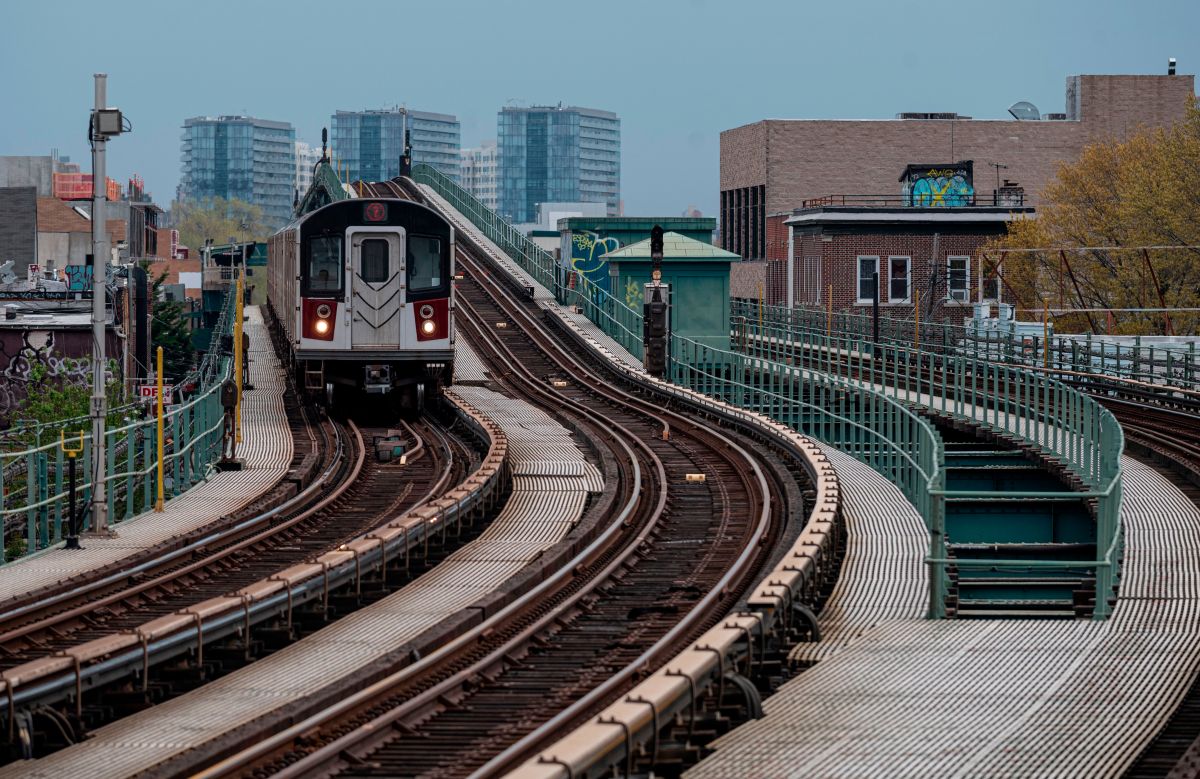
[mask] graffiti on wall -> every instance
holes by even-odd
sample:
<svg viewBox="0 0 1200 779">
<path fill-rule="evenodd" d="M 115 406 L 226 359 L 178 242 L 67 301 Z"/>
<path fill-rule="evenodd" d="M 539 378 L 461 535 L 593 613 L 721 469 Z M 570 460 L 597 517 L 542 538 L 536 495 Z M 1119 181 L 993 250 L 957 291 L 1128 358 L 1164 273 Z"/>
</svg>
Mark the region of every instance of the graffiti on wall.
<svg viewBox="0 0 1200 779">
<path fill-rule="evenodd" d="M 592 231 L 574 232 L 570 239 L 570 269 L 604 289 L 608 290 L 608 264 L 606 258 L 606 254 L 620 248 L 620 243 L 616 238 L 609 236 L 602 236 Z"/>
<path fill-rule="evenodd" d="M 69 291 L 90 291 L 93 272 L 92 265 L 68 265 L 63 269 L 65 273 Z"/>
<path fill-rule="evenodd" d="M 62 381 L 86 385 L 91 382 L 92 362 L 90 356 L 90 334 L 66 333 L 68 342 L 57 342 L 56 331 L 43 329 L 5 330 L 0 336 L 0 423 L 7 422 L 20 411 L 21 405 L 27 395 L 36 365 L 44 367 L 44 380 Z M 73 352 L 78 352 L 81 356 L 68 356 Z"/>
<path fill-rule="evenodd" d="M 971 205 L 974 201 L 975 191 L 973 185 L 973 166 L 968 163 L 958 163 L 951 165 L 918 166 L 909 165 L 904 179 L 908 205 L 916 207 L 959 207 Z"/>
</svg>

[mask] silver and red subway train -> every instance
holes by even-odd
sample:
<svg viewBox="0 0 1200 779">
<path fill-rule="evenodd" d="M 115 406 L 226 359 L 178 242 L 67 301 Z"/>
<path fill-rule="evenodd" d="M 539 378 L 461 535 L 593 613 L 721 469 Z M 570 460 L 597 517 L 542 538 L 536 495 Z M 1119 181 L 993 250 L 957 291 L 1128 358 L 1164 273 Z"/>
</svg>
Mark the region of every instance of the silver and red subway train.
<svg viewBox="0 0 1200 779">
<path fill-rule="evenodd" d="M 426 206 L 405 200 L 381 198 L 353 198 L 336 201 L 296 217 L 268 240 L 268 309 L 286 339 L 298 390 L 329 404 L 363 395 L 385 397 L 399 407 L 419 410 L 438 386 L 452 380 L 454 351 L 454 229 L 444 218 Z"/>
</svg>

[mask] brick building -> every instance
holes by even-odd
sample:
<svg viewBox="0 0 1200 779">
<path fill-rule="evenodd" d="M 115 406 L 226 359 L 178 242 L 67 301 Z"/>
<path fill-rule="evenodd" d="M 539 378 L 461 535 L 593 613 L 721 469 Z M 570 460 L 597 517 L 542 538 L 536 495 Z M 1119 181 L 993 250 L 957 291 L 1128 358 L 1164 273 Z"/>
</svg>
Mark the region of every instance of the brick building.
<svg viewBox="0 0 1200 779">
<path fill-rule="evenodd" d="M 1085 145 L 1104 138 L 1124 138 L 1140 126 L 1166 126 L 1181 118 L 1194 91 L 1194 76 L 1083 75 L 1067 78 L 1065 112 L 1036 120 L 977 120 L 952 114 L 901 114 L 895 120 L 765 120 L 722 132 L 720 144 L 720 219 L 722 247 L 750 260 L 786 258 L 786 233 L 782 222 L 806 201 L 837 193 L 899 196 L 902 189 L 896 178 L 908 165 L 929 160 L 974 161 L 974 202 L 992 204 L 996 178 L 992 164 L 1004 165 L 1001 176 L 1021 182 L 1035 207 L 1041 189 L 1055 176 L 1059 163 L 1075 160 Z"/>
<path fill-rule="evenodd" d="M 873 303 L 875 272 L 878 276 L 880 306 L 892 317 L 911 318 L 918 300 L 924 321 L 970 316 L 970 304 L 980 298 L 980 282 L 984 282 L 983 298 L 995 299 L 994 279 L 979 249 L 1006 231 L 1009 220 L 1032 217 L 1033 208 L 1004 206 L 904 207 L 821 206 L 796 210 L 788 219 L 771 220 L 783 226 L 785 249 L 790 238 L 792 258 L 792 296 L 787 296 L 787 263 L 772 262 L 766 278 L 766 299 L 774 304 L 826 305 L 831 291 L 833 308 L 869 310 Z"/>
</svg>

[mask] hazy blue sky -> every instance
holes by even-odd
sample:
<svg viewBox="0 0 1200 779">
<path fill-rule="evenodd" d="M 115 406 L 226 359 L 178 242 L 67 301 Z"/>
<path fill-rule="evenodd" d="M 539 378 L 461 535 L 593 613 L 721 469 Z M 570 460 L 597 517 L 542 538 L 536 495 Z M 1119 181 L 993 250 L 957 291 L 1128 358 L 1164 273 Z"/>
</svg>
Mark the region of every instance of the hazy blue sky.
<svg viewBox="0 0 1200 779">
<path fill-rule="evenodd" d="M 1181 74 L 1200 69 L 1199 0 L 992 1 L 798 0 L 772 2 L 700 0 L 607 0 L 583 4 L 569 0 L 334 2 L 239 0 L 83 3 L 72 0 L 5 0 L 0 42 L 0 154 L 46 154 L 52 146 L 88 167 L 85 125 L 96 70 L 109 73 L 109 102 L 127 112 L 135 131 L 109 145 L 109 173 L 120 180 L 139 172 L 160 203 L 170 201 L 178 179 L 180 126 L 189 116 L 243 113 L 293 123 L 301 140 L 316 142 L 332 111 L 406 103 L 413 108 L 458 114 L 466 146 L 495 136 L 496 113 L 505 102 L 574 104 L 616 111 L 622 119 L 623 191 L 627 214 L 675 215 L 691 203 L 713 216 L 718 198 L 718 144 L 720 131 L 765 118 L 888 118 L 903 110 L 956 111 L 979 118 L 1002 118 L 1011 102 L 1027 98 L 1044 111 L 1063 111 L 1065 76 L 1081 73 L 1163 73 L 1168 55 L 1179 58 Z"/>
</svg>

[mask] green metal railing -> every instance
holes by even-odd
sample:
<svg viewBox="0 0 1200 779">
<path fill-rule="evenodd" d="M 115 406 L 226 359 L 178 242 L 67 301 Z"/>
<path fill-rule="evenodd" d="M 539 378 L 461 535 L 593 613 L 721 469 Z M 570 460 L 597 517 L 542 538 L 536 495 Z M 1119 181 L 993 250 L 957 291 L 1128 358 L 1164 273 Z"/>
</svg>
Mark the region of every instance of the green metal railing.
<svg viewBox="0 0 1200 779">
<path fill-rule="evenodd" d="M 418 164 L 413 169 L 413 180 L 420 184 L 428 185 L 460 213 L 474 224 L 480 231 L 540 284 L 558 297 L 562 284 L 559 271 L 553 256 L 535 244 L 526 236 L 446 175 L 426 164 Z"/>
<path fill-rule="evenodd" d="M 794 374 L 818 380 L 829 376 L 883 394 L 902 404 L 922 407 L 976 424 L 997 433 L 1015 435 L 1050 458 L 1058 460 L 1079 477 L 1087 489 L 1074 495 L 1096 499 L 1097 559 L 1086 564 L 1096 570 L 1097 587 L 1096 616 L 1108 615 L 1107 597 L 1116 581 L 1122 538 L 1119 518 L 1122 478 L 1119 458 L 1124 446 L 1123 433 L 1115 417 L 1094 398 L 1042 373 L 951 352 L 931 353 L 890 342 L 873 344 L 863 338 L 831 336 L 802 327 L 772 323 L 755 315 L 737 317 L 734 323 L 736 353 L 771 366 L 781 364 Z M 1010 493 L 1006 497 L 1048 497 L 1047 493 Z M 1038 564 L 1050 567 L 1079 567 L 1052 561 Z M 960 497 L 983 497 L 987 494 L 955 492 Z M 945 560 L 946 554 L 931 555 L 931 561 Z"/>
<path fill-rule="evenodd" d="M 879 335 L 881 342 L 913 346 L 929 352 L 974 355 L 992 360 L 1058 374 L 1071 383 L 1086 383 L 1089 378 L 1113 377 L 1161 388 L 1200 393 L 1200 353 L 1195 342 L 1168 345 L 1146 342 L 1135 336 L 1131 345 L 1094 338 L 1091 333 L 1079 335 L 1049 335 L 1019 333 L 1014 329 L 978 330 L 946 321 L 921 321 L 880 314 Z M 764 305 L 752 300 L 733 299 L 730 316 L 768 322 L 772 324 L 848 338 L 872 339 L 874 323 L 870 315 L 845 310 L 829 311 L 819 307 L 803 305 L 790 310 L 785 306 Z"/>
<path fill-rule="evenodd" d="M 69 517 L 69 486 L 66 456 L 60 444 L 60 433 L 73 445 L 82 438 L 83 451 L 76 463 L 77 504 L 81 511 L 90 503 L 93 443 L 87 419 L 41 426 L 47 439 L 21 451 L 0 451 L 0 526 L 3 530 L 0 563 L 6 561 L 10 547 L 23 555 L 46 548 L 63 539 Z M 214 337 L 214 346 L 194 375 L 200 382 L 193 398 L 172 408 L 164 417 L 164 492 L 175 497 L 208 476 L 221 451 L 224 413 L 220 401 L 220 385 L 231 373 L 231 359 L 219 353 L 220 336 L 230 327 L 235 295 L 228 293 Z M 105 478 L 108 515 L 116 524 L 152 507 L 157 488 L 157 419 L 151 416 L 137 420 L 126 419 L 105 431 Z"/>
<path fill-rule="evenodd" d="M 912 503 L 929 529 L 929 617 L 944 618 L 949 581 L 945 535 L 945 455 L 941 437 L 929 422 L 898 401 L 861 384 L 810 371 L 803 373 L 785 362 L 751 356 L 743 352 L 716 349 L 679 336 L 671 336 L 670 381 L 742 408 L 756 411 L 810 437 L 841 450 L 870 466 L 898 487 Z"/>
</svg>

